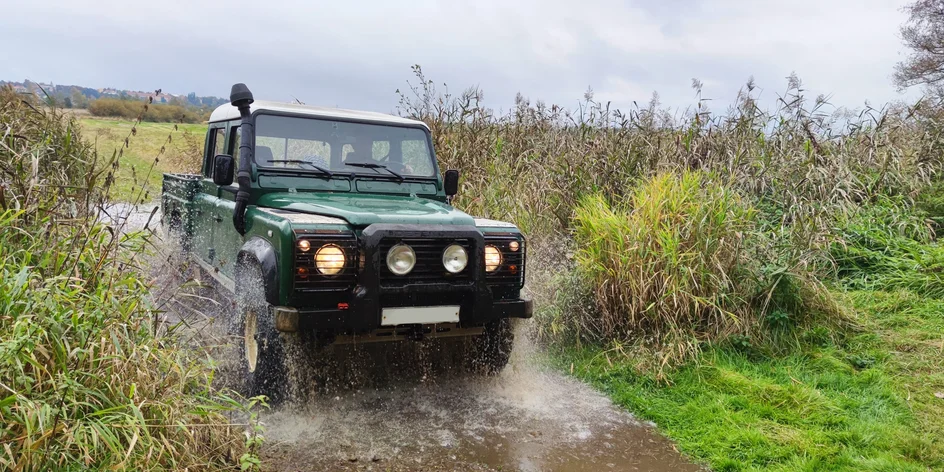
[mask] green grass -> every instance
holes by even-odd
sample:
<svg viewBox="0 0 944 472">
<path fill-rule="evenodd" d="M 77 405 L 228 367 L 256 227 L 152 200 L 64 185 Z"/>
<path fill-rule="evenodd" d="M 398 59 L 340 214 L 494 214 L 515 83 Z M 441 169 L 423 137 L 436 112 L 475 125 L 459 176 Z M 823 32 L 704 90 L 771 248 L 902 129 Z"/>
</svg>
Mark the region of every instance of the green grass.
<svg viewBox="0 0 944 472">
<path fill-rule="evenodd" d="M 864 330 L 840 343 L 833 343 L 825 333 L 807 332 L 803 349 L 783 357 L 764 357 L 743 346 L 715 348 L 671 373 L 664 384 L 636 371 L 633 360 L 611 349 L 590 348 L 569 352 L 557 359 L 576 376 L 592 384 L 638 416 L 655 422 L 666 435 L 677 442 L 681 451 L 719 471 L 780 470 L 844 470 L 907 471 L 940 470 L 944 465 L 944 400 L 934 395 L 944 390 L 944 302 L 900 290 L 896 292 L 853 292 L 847 296 L 859 311 Z"/>
<path fill-rule="evenodd" d="M 207 126 L 203 124 L 139 123 L 133 136 L 131 132 L 134 123 L 126 120 L 91 118 L 82 116 L 78 121 L 84 138 L 94 145 L 100 159 L 110 158 L 115 151 L 122 148 L 125 138 L 129 136 L 129 146 L 123 150 L 113 192 L 113 199 L 120 201 L 132 201 L 138 198 L 149 201 L 159 197 L 163 172 L 191 172 L 199 168 Z M 168 136 L 172 137 L 168 144 Z"/>
</svg>

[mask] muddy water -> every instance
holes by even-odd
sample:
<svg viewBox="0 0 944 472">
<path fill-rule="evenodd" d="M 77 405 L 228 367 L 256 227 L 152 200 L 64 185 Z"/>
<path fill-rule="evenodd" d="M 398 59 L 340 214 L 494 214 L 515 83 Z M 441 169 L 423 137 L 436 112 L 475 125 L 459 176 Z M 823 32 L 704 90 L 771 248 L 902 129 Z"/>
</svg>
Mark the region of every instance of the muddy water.
<svg viewBox="0 0 944 472">
<path fill-rule="evenodd" d="M 385 386 L 311 398 L 304 404 L 287 405 L 263 415 L 268 443 L 263 452 L 265 462 L 275 470 L 296 471 L 323 470 L 469 470 L 574 471 L 625 470 L 672 471 L 701 470 L 683 459 L 667 440 L 587 386 L 532 363 L 534 353 L 524 339 L 504 373 L 494 378 L 473 378 L 449 375 L 402 380 Z"/>
<path fill-rule="evenodd" d="M 520 328 L 511 364 L 498 376 L 489 378 L 461 376 L 428 369 L 402 369 L 404 360 L 389 361 L 380 347 L 380 359 L 363 359 L 354 367 L 369 377 L 371 368 L 384 370 L 368 388 L 344 384 L 328 393 L 313 394 L 296 403 L 284 405 L 262 414 L 267 440 L 261 454 L 268 470 L 292 471 L 349 470 L 595 471 L 675 471 L 702 470 L 684 459 L 665 438 L 582 383 L 540 366 L 540 354 Z M 207 348 L 220 363 L 220 378 L 227 384 L 238 384 L 232 366 L 238 361 L 233 339 L 227 335 L 221 320 L 233 306 L 226 295 L 205 287 L 192 288 L 193 276 L 174 271 L 180 261 L 175 245 L 164 242 L 155 256 L 155 276 L 160 288 L 153 296 L 166 311 L 163 321 L 168 326 L 176 326 L 184 341 Z M 132 207 L 120 205 L 110 209 L 111 221 L 131 230 L 157 226 L 160 215 L 149 206 Z M 427 352 L 405 362 L 421 362 L 435 353 Z"/>
</svg>

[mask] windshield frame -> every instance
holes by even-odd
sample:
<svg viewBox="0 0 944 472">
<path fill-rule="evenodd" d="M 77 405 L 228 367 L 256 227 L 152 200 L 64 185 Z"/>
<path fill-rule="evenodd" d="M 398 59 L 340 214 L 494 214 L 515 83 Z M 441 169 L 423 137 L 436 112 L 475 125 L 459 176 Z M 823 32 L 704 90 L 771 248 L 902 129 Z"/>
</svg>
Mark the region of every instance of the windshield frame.
<svg viewBox="0 0 944 472">
<path fill-rule="evenodd" d="M 302 175 L 316 177 L 324 179 L 332 179 L 340 177 L 346 180 L 352 180 L 356 178 L 364 178 L 388 181 L 400 181 L 400 179 L 391 174 L 379 169 L 359 168 L 347 166 L 348 170 L 331 170 L 333 176 L 329 177 L 315 170 L 302 168 L 289 168 L 270 166 L 262 166 L 257 163 L 255 158 L 256 140 L 256 121 L 259 116 L 273 116 L 308 119 L 323 121 L 332 121 L 390 127 L 414 129 L 422 131 L 424 135 L 433 171 L 431 176 L 421 176 L 404 174 L 402 182 L 425 182 L 436 181 L 438 189 L 442 190 L 440 170 L 436 153 L 432 140 L 431 131 L 424 125 L 419 124 L 413 125 L 409 124 L 393 123 L 378 120 L 360 119 L 355 119 L 343 117 L 326 117 L 303 113 L 297 113 L 263 109 L 254 111 L 251 115 L 252 129 L 252 145 L 253 153 L 251 165 L 255 172 L 297 176 Z"/>
</svg>

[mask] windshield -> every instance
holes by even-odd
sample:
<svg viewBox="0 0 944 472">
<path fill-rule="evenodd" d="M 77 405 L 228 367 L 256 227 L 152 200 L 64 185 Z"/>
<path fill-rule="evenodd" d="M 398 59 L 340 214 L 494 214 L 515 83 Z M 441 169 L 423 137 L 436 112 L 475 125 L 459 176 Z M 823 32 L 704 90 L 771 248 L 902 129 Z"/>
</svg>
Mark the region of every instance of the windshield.
<svg viewBox="0 0 944 472">
<path fill-rule="evenodd" d="M 435 170 L 425 130 L 416 128 L 337 121 L 325 119 L 259 115 L 256 119 L 256 133 L 254 158 L 257 166 L 264 168 L 288 168 L 292 170 L 318 172 L 318 167 L 334 172 L 390 177 L 398 174 L 404 177 L 434 177 Z"/>
</svg>

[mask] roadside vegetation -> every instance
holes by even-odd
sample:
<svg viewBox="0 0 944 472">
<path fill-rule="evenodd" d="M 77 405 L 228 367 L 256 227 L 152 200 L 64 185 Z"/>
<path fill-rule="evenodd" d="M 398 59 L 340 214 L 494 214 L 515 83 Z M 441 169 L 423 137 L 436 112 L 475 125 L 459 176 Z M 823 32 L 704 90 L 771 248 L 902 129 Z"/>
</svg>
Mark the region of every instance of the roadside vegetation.
<svg viewBox="0 0 944 472">
<path fill-rule="evenodd" d="M 99 210 L 106 206 L 125 156 L 118 150 L 100 156 L 82 134 L 77 120 L 5 88 L 0 93 L 0 293 L 0 470 L 218 470 L 258 464 L 253 453 L 259 434 L 244 435 L 247 410 L 242 400 L 212 386 L 213 363 L 198 351 L 178 348 L 176 333 L 159 322 L 160 306 L 150 296 L 153 280 L 146 263 L 152 251 L 152 221 L 141 231 L 131 231 L 119 223 L 106 224 L 99 219 Z"/>
<path fill-rule="evenodd" d="M 464 177 L 456 205 L 473 214 L 514 221 L 529 235 L 529 290 L 539 305 L 534 334 L 549 346 L 551 363 L 592 384 L 641 417 L 652 420 L 690 456 L 720 470 L 936 470 L 944 467 L 944 374 L 943 249 L 936 239 L 943 193 L 938 178 L 944 156 L 944 105 L 931 97 L 915 104 L 851 111 L 834 109 L 823 97 L 806 98 L 800 79 L 791 76 L 774 111 L 758 107 L 755 85 L 747 82 L 733 107 L 720 113 L 707 108 L 697 81 L 693 82 L 694 105 L 683 114 L 662 110 L 656 96 L 647 106 L 625 111 L 612 110 L 589 94 L 575 111 L 519 98 L 513 110 L 499 115 L 482 105 L 482 92 L 474 88 L 457 95 L 438 91 L 416 66 L 417 82 L 401 94 L 400 113 L 424 120 L 431 126 L 442 168 L 458 168 Z"/>
</svg>

